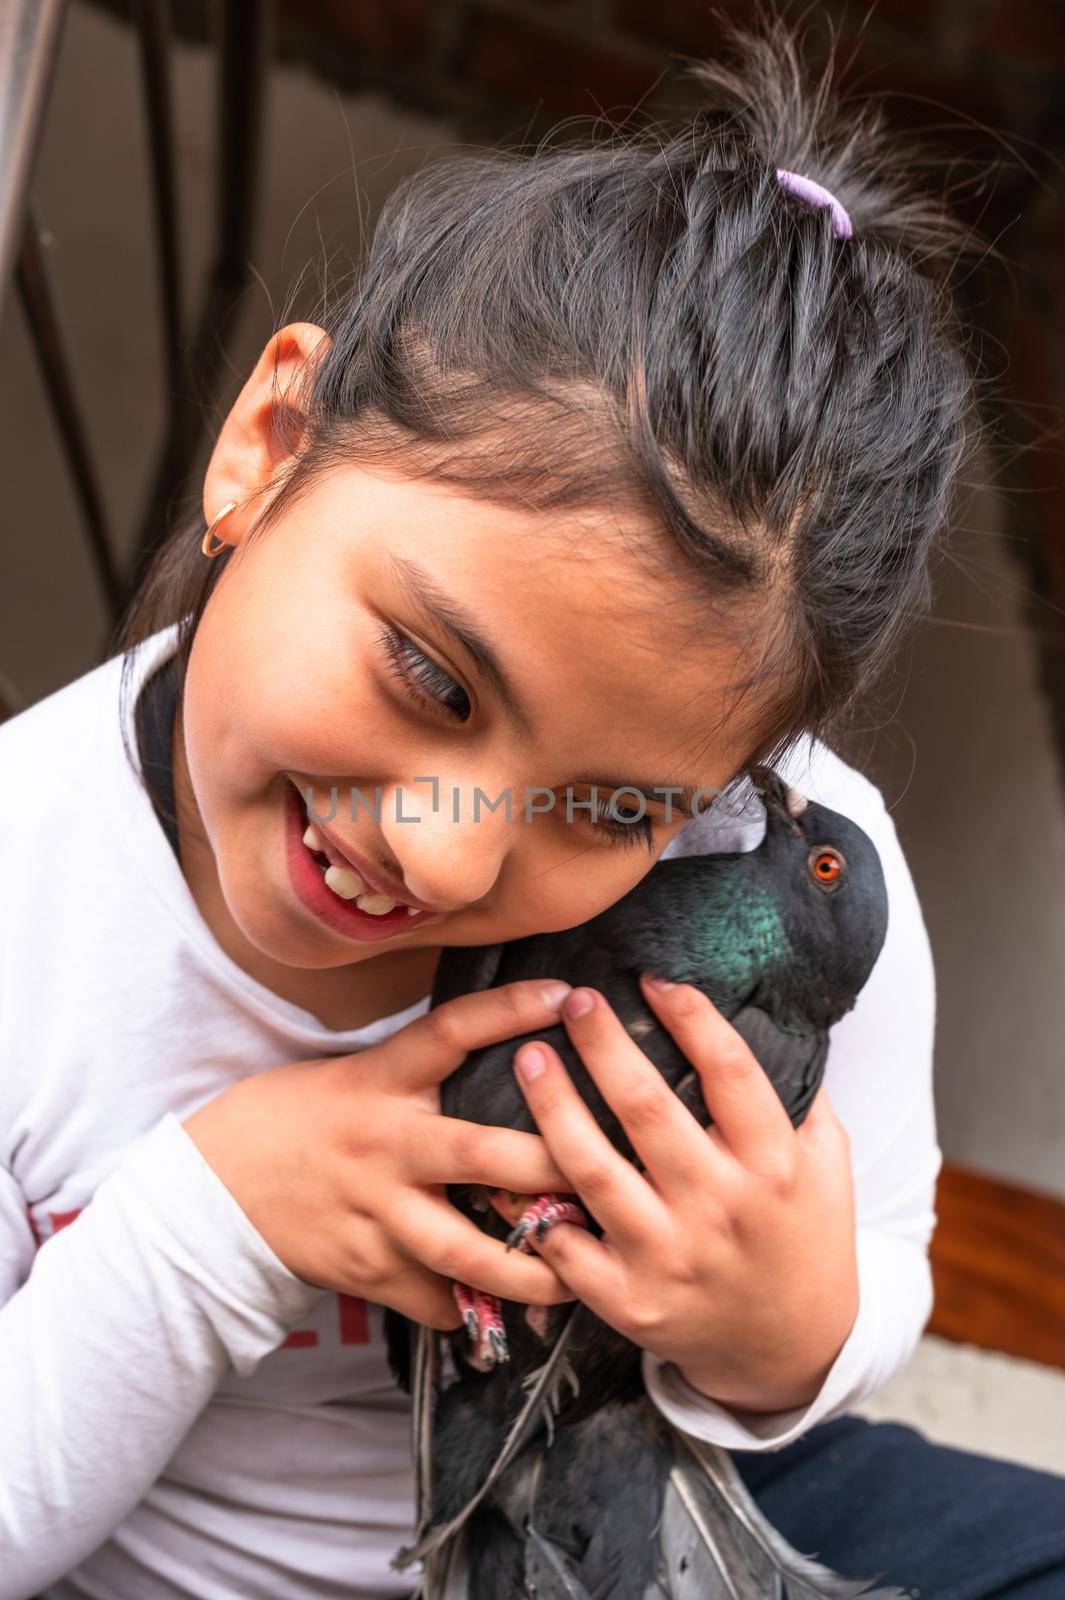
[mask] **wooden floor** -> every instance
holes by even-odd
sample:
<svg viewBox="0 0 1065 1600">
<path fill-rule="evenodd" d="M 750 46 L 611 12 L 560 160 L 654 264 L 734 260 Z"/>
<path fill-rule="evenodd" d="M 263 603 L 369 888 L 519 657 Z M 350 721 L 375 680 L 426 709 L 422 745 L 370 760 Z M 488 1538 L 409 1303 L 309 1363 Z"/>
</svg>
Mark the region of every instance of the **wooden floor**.
<svg viewBox="0 0 1065 1600">
<path fill-rule="evenodd" d="M 1021 1189 L 962 1167 L 946 1164 L 941 1172 L 937 1198 L 938 1223 L 931 1250 L 936 1304 L 928 1331 L 944 1337 L 1065 1369 L 1065 1203 L 1051 1196 Z"/>
</svg>

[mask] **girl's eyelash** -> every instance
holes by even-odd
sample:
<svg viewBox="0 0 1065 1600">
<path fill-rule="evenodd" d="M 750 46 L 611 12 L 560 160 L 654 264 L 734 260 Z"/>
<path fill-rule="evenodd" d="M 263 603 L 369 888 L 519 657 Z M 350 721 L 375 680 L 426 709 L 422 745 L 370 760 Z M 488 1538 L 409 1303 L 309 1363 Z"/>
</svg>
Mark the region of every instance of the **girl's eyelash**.
<svg viewBox="0 0 1065 1600">
<path fill-rule="evenodd" d="M 471 703 L 466 691 L 442 668 L 402 633 L 385 624 L 378 630 L 378 638 L 389 659 L 389 669 L 416 703 L 423 706 L 428 702 L 455 721 L 466 721 L 470 715 Z M 448 702 L 458 697 L 460 706 Z"/>
<path fill-rule="evenodd" d="M 596 831 L 607 836 L 612 846 L 627 847 L 643 842 L 650 853 L 654 848 L 654 833 L 652 819 L 645 814 L 641 818 L 630 821 L 620 820 L 607 816 L 599 821 L 602 814 L 597 801 L 597 810 L 593 815 L 592 825 Z"/>
</svg>

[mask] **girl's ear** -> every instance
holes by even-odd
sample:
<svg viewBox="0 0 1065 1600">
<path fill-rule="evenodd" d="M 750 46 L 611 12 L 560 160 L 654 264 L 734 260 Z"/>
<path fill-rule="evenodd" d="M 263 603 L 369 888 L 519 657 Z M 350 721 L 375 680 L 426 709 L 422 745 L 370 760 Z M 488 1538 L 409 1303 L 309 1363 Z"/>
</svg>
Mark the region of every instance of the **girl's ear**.
<svg viewBox="0 0 1065 1600">
<path fill-rule="evenodd" d="M 331 341 L 323 329 L 313 323 L 291 323 L 272 335 L 225 421 L 213 451 L 204 481 L 203 508 L 207 523 L 231 500 L 240 505 L 268 486 L 278 466 L 288 459 L 301 439 L 305 421 L 301 404 L 316 364 L 327 352 Z M 226 543 L 238 544 L 243 534 L 242 518 L 231 518 L 225 529 Z"/>
</svg>

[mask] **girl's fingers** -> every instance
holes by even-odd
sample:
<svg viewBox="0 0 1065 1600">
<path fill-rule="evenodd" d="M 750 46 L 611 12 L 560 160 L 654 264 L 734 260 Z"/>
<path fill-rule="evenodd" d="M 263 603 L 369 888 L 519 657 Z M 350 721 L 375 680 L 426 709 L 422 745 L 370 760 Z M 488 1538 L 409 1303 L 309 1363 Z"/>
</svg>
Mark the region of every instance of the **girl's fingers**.
<svg viewBox="0 0 1065 1600">
<path fill-rule="evenodd" d="M 823 1081 L 814 1097 L 804 1120 L 796 1131 L 797 1136 L 803 1143 L 823 1149 L 835 1147 L 850 1159 L 850 1143 L 848 1132 L 839 1119 L 828 1097 Z"/>
<path fill-rule="evenodd" d="M 393 1309 L 412 1320 L 443 1331 L 453 1330 L 461 1326 L 461 1317 L 450 1285 L 435 1274 L 413 1263 L 400 1281 L 389 1285 L 388 1302 Z"/>
<path fill-rule="evenodd" d="M 391 1036 L 379 1049 L 389 1057 L 390 1081 L 403 1091 L 434 1086 L 450 1075 L 460 1065 L 470 1051 L 546 1027 L 558 1020 L 559 1007 L 571 987 L 560 980 L 524 980 L 460 996 L 432 1009 Z"/>
<path fill-rule="evenodd" d="M 535 1134 L 425 1113 L 422 1138 L 416 1137 L 410 1148 L 411 1176 L 422 1184 L 462 1183 L 481 1184 L 525 1194 L 537 1194 L 566 1188 L 568 1181 L 552 1158 L 544 1139 Z"/>
<path fill-rule="evenodd" d="M 581 987 L 564 1003 L 562 1015 L 571 1040 L 595 1084 L 620 1121 L 636 1153 L 663 1194 L 690 1189 L 697 1181 L 705 1184 L 708 1164 L 719 1158 L 699 1124 L 674 1093 L 648 1056 L 638 1047 L 601 993 Z M 579 1002 L 590 1002 L 576 1017 L 571 1013 Z M 557 1159 L 570 1171 L 557 1147 L 552 1148 Z"/>
<path fill-rule="evenodd" d="M 666 1222 L 662 1204 L 645 1178 L 613 1147 L 578 1094 L 558 1054 L 543 1041 L 522 1045 L 515 1056 L 515 1070 L 526 1100 L 551 1154 L 567 1177 L 561 1192 L 575 1192 L 592 1216 L 618 1244 L 646 1240 L 648 1227 Z"/>
<path fill-rule="evenodd" d="M 555 1304 L 573 1297 L 547 1263 L 516 1251 L 507 1251 L 503 1242 L 489 1237 L 454 1209 L 445 1198 L 412 1192 L 389 1227 L 394 1238 L 410 1257 L 447 1279 L 456 1280 L 511 1301 L 532 1304 Z"/>
<path fill-rule="evenodd" d="M 741 1165 L 772 1167 L 793 1145 L 795 1131 L 781 1101 L 764 1070 L 743 1039 L 704 993 L 691 985 L 680 983 L 656 990 L 642 974 L 641 987 L 655 1013 L 699 1075 L 704 1099 L 721 1138 Z"/>
<path fill-rule="evenodd" d="M 626 1303 L 626 1275 L 617 1254 L 601 1241 L 577 1226 L 562 1223 L 548 1232 L 534 1247 L 557 1272 L 577 1299 L 586 1305 L 595 1314 L 612 1325 L 617 1325 L 619 1308 Z"/>
</svg>

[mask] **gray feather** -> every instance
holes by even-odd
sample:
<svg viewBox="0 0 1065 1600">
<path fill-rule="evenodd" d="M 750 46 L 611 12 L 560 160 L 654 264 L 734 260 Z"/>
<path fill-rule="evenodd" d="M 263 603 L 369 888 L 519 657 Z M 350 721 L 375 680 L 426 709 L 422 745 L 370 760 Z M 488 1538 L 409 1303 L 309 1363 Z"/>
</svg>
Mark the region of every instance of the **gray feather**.
<svg viewBox="0 0 1065 1600">
<path fill-rule="evenodd" d="M 413 1600 L 470 1600 L 470 1570 L 468 1530 L 464 1528 L 446 1546 L 429 1557 L 425 1564 L 420 1585 Z"/>
<path fill-rule="evenodd" d="M 415 1335 L 412 1377 L 412 1426 L 414 1449 L 416 1538 L 420 1538 L 429 1525 L 434 1494 L 431 1451 L 433 1406 L 440 1365 L 438 1337 L 434 1330 L 421 1325 Z M 457 1538 L 448 1548 L 426 1561 L 415 1600 L 469 1600 L 468 1563 L 463 1541 Z"/>
<path fill-rule="evenodd" d="M 753 1543 L 754 1551 L 771 1562 L 773 1571 L 779 1574 L 787 1600 L 907 1600 L 906 1592 L 895 1587 L 870 1589 L 868 1580 L 844 1579 L 814 1560 L 799 1553 L 775 1530 L 758 1508 L 726 1452 L 676 1430 L 676 1435 L 693 1455 L 734 1520 L 737 1530 L 742 1529 Z"/>
<path fill-rule="evenodd" d="M 416 1333 L 412 1393 L 412 1425 L 414 1441 L 415 1493 L 418 1536 L 430 1524 L 433 1499 L 432 1456 L 432 1426 L 433 1406 L 439 1371 L 439 1342 L 435 1331 L 422 1325 Z"/>
<path fill-rule="evenodd" d="M 562 1405 L 562 1384 L 568 1385 L 574 1398 L 578 1396 L 580 1388 L 579 1379 L 567 1354 L 562 1359 L 553 1369 L 549 1382 L 544 1391 L 543 1419 L 546 1427 L 548 1446 L 553 1442 L 555 1430 L 555 1422 Z M 522 1381 L 527 1388 L 538 1376 L 535 1371 Z"/>
</svg>

